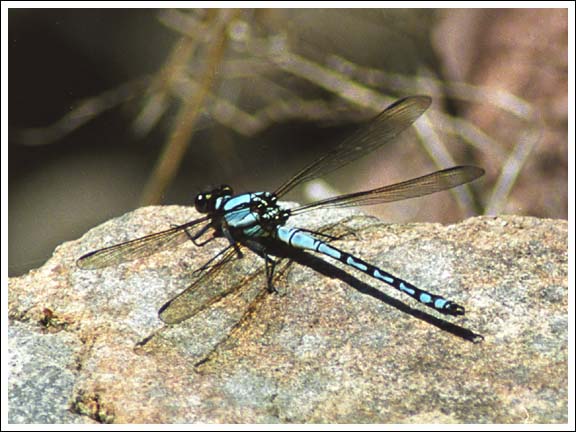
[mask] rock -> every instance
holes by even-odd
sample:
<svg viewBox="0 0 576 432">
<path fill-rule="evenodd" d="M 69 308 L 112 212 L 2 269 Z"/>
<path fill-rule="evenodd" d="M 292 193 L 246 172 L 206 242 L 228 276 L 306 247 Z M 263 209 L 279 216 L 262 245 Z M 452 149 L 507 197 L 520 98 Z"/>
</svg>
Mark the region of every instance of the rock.
<svg viewBox="0 0 576 432">
<path fill-rule="evenodd" d="M 9 282 L 10 345 L 9 420 L 14 423 L 122 422 L 126 423 L 567 423 L 568 262 L 567 221 L 513 216 L 472 218 L 455 225 L 424 224 L 390 225 L 352 211 L 329 210 L 295 218 L 294 225 L 310 229 L 338 222 L 329 235 L 342 236 L 333 244 L 419 286 L 466 306 L 465 317 L 444 317 L 387 286 L 344 266 L 298 255 L 299 263 L 278 265 L 277 293 L 267 293 L 262 259 L 247 250 L 243 258 L 215 276 L 213 285 L 239 289 L 186 321 L 168 327 L 157 317 L 160 307 L 192 282 L 195 270 L 227 244 L 219 239 L 199 248 L 189 242 L 145 258 L 97 270 L 78 269 L 74 261 L 86 252 L 164 229 L 199 217 L 192 208 L 168 206 L 143 208 L 99 226 L 80 239 L 60 246 L 44 266 Z"/>
<path fill-rule="evenodd" d="M 70 405 L 69 398 L 73 391 L 77 373 L 76 369 L 78 357 L 82 347 L 82 343 L 73 333 L 63 332 L 52 334 L 39 331 L 38 326 L 20 322 L 14 320 L 8 328 L 8 345 L 10 377 L 8 389 L 9 401 L 8 422 L 13 423 L 81 423 L 87 420 L 70 412 Z"/>
</svg>

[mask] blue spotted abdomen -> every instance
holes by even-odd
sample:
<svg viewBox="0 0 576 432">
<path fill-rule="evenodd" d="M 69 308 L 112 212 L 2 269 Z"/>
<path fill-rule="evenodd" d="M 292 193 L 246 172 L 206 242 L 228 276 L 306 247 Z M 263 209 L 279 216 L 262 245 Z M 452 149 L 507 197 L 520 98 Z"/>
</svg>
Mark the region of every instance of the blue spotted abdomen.
<svg viewBox="0 0 576 432">
<path fill-rule="evenodd" d="M 329 256 L 370 276 L 386 283 L 426 305 L 443 313 L 451 315 L 460 315 L 464 314 L 464 308 L 457 304 L 442 297 L 420 289 L 409 283 L 377 267 L 370 264 L 363 260 L 336 248 L 314 237 L 310 233 L 297 228 L 291 228 L 282 226 L 277 228 L 276 237 L 281 241 L 293 247 L 301 249 L 310 250 Z"/>
</svg>

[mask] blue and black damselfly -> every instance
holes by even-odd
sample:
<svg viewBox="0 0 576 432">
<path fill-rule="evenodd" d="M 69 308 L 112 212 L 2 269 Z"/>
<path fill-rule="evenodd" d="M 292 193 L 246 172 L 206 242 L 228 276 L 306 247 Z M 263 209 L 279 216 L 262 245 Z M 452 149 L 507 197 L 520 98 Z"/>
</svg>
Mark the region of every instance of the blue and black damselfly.
<svg viewBox="0 0 576 432">
<path fill-rule="evenodd" d="M 230 244 L 195 272 L 195 280 L 187 289 L 164 305 L 158 314 L 165 323 L 174 324 L 187 319 L 232 292 L 236 287 L 209 283 L 217 272 L 223 272 L 229 264 L 242 257 L 242 249 L 249 249 L 264 259 L 268 291 L 274 291 L 273 282 L 278 246 L 298 251 L 309 250 L 328 256 L 391 286 L 415 299 L 419 302 L 443 314 L 456 316 L 465 314 L 464 307 L 439 295 L 427 292 L 357 257 L 334 247 L 309 230 L 284 226 L 291 216 L 317 209 L 379 204 L 423 196 L 470 182 L 482 176 L 485 171 L 475 166 L 458 166 L 388 186 L 326 199 L 291 209 L 280 207 L 277 199 L 298 185 L 333 171 L 357 159 L 393 139 L 419 118 L 430 105 L 431 99 L 426 96 L 415 96 L 402 99 L 388 107 L 371 122 L 331 151 L 307 166 L 273 192 L 254 192 L 235 195 L 231 187 L 224 185 L 209 192 L 197 194 L 194 207 L 206 216 L 164 231 L 89 253 L 78 259 L 78 267 L 85 269 L 96 269 L 151 255 L 162 249 L 190 240 L 198 247 L 218 238 L 226 238 Z"/>
</svg>

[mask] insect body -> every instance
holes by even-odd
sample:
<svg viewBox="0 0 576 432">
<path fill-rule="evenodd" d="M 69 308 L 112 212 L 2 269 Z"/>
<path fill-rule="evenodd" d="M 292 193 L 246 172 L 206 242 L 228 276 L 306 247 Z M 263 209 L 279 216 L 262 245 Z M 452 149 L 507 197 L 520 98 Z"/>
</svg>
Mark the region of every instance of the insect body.
<svg viewBox="0 0 576 432">
<path fill-rule="evenodd" d="M 320 239 L 312 231 L 286 226 L 291 216 L 323 208 L 345 207 L 386 203 L 426 195 L 467 183 L 483 175 L 483 169 L 472 166 L 459 166 L 439 171 L 403 182 L 370 190 L 343 195 L 319 201 L 292 209 L 282 208 L 277 199 L 301 183 L 326 174 L 362 156 L 394 138 L 413 123 L 430 106 L 431 98 L 424 96 L 413 96 L 398 101 L 383 111 L 369 124 L 330 152 L 311 163 L 273 192 L 254 192 L 235 195 L 231 187 L 224 185 L 209 192 L 198 194 L 195 200 L 195 208 L 206 216 L 168 230 L 89 253 L 78 259 L 80 268 L 98 268 L 153 254 L 159 250 L 188 239 L 200 246 L 218 237 L 225 237 L 230 244 L 196 272 L 196 279 L 186 290 L 163 306 L 160 311 L 160 318 L 170 325 L 188 318 L 231 292 L 233 287 L 213 286 L 209 281 L 216 272 L 224 271 L 229 264 L 242 256 L 242 248 L 248 248 L 265 259 L 268 289 L 272 291 L 275 263 L 273 244 L 297 250 L 307 250 L 323 254 L 389 285 L 443 314 L 452 315 L 464 315 L 464 307 L 439 295 L 427 292 L 359 258 L 337 248 Z M 210 230 L 213 234 L 207 241 L 199 241 Z"/>
</svg>

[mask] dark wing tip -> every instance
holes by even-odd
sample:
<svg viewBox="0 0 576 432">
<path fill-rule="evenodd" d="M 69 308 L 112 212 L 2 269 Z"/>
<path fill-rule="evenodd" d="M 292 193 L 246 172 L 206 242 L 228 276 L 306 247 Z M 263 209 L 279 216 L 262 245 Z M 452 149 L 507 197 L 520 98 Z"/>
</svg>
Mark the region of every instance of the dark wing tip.
<svg viewBox="0 0 576 432">
<path fill-rule="evenodd" d="M 162 322 L 168 325 L 172 325 L 177 324 L 183 321 L 188 317 L 182 316 L 178 314 L 174 314 L 174 311 L 169 308 L 173 301 L 169 301 L 162 306 L 158 311 L 158 315 Z"/>
<path fill-rule="evenodd" d="M 415 95 L 411 96 L 408 96 L 397 101 L 390 106 L 390 107 L 394 106 L 398 104 L 408 104 L 419 108 L 419 111 L 423 112 L 427 110 L 430 106 L 432 102 L 432 97 L 425 95 Z"/>
<path fill-rule="evenodd" d="M 418 95 L 414 96 L 409 96 L 396 101 L 390 105 L 381 113 L 377 117 L 384 121 L 388 121 L 394 117 L 396 120 L 395 125 L 401 124 L 403 127 L 398 129 L 399 132 L 409 126 L 427 110 L 431 104 L 433 98 L 423 95 Z"/>
<path fill-rule="evenodd" d="M 475 166 L 465 166 L 467 174 L 469 179 L 468 182 L 475 180 L 481 177 L 485 174 L 485 170 L 482 168 Z"/>
<path fill-rule="evenodd" d="M 94 255 L 94 252 L 90 252 L 82 256 L 76 260 L 76 266 L 81 269 L 93 269 L 97 268 L 94 264 L 90 259 L 90 257 Z"/>
</svg>

